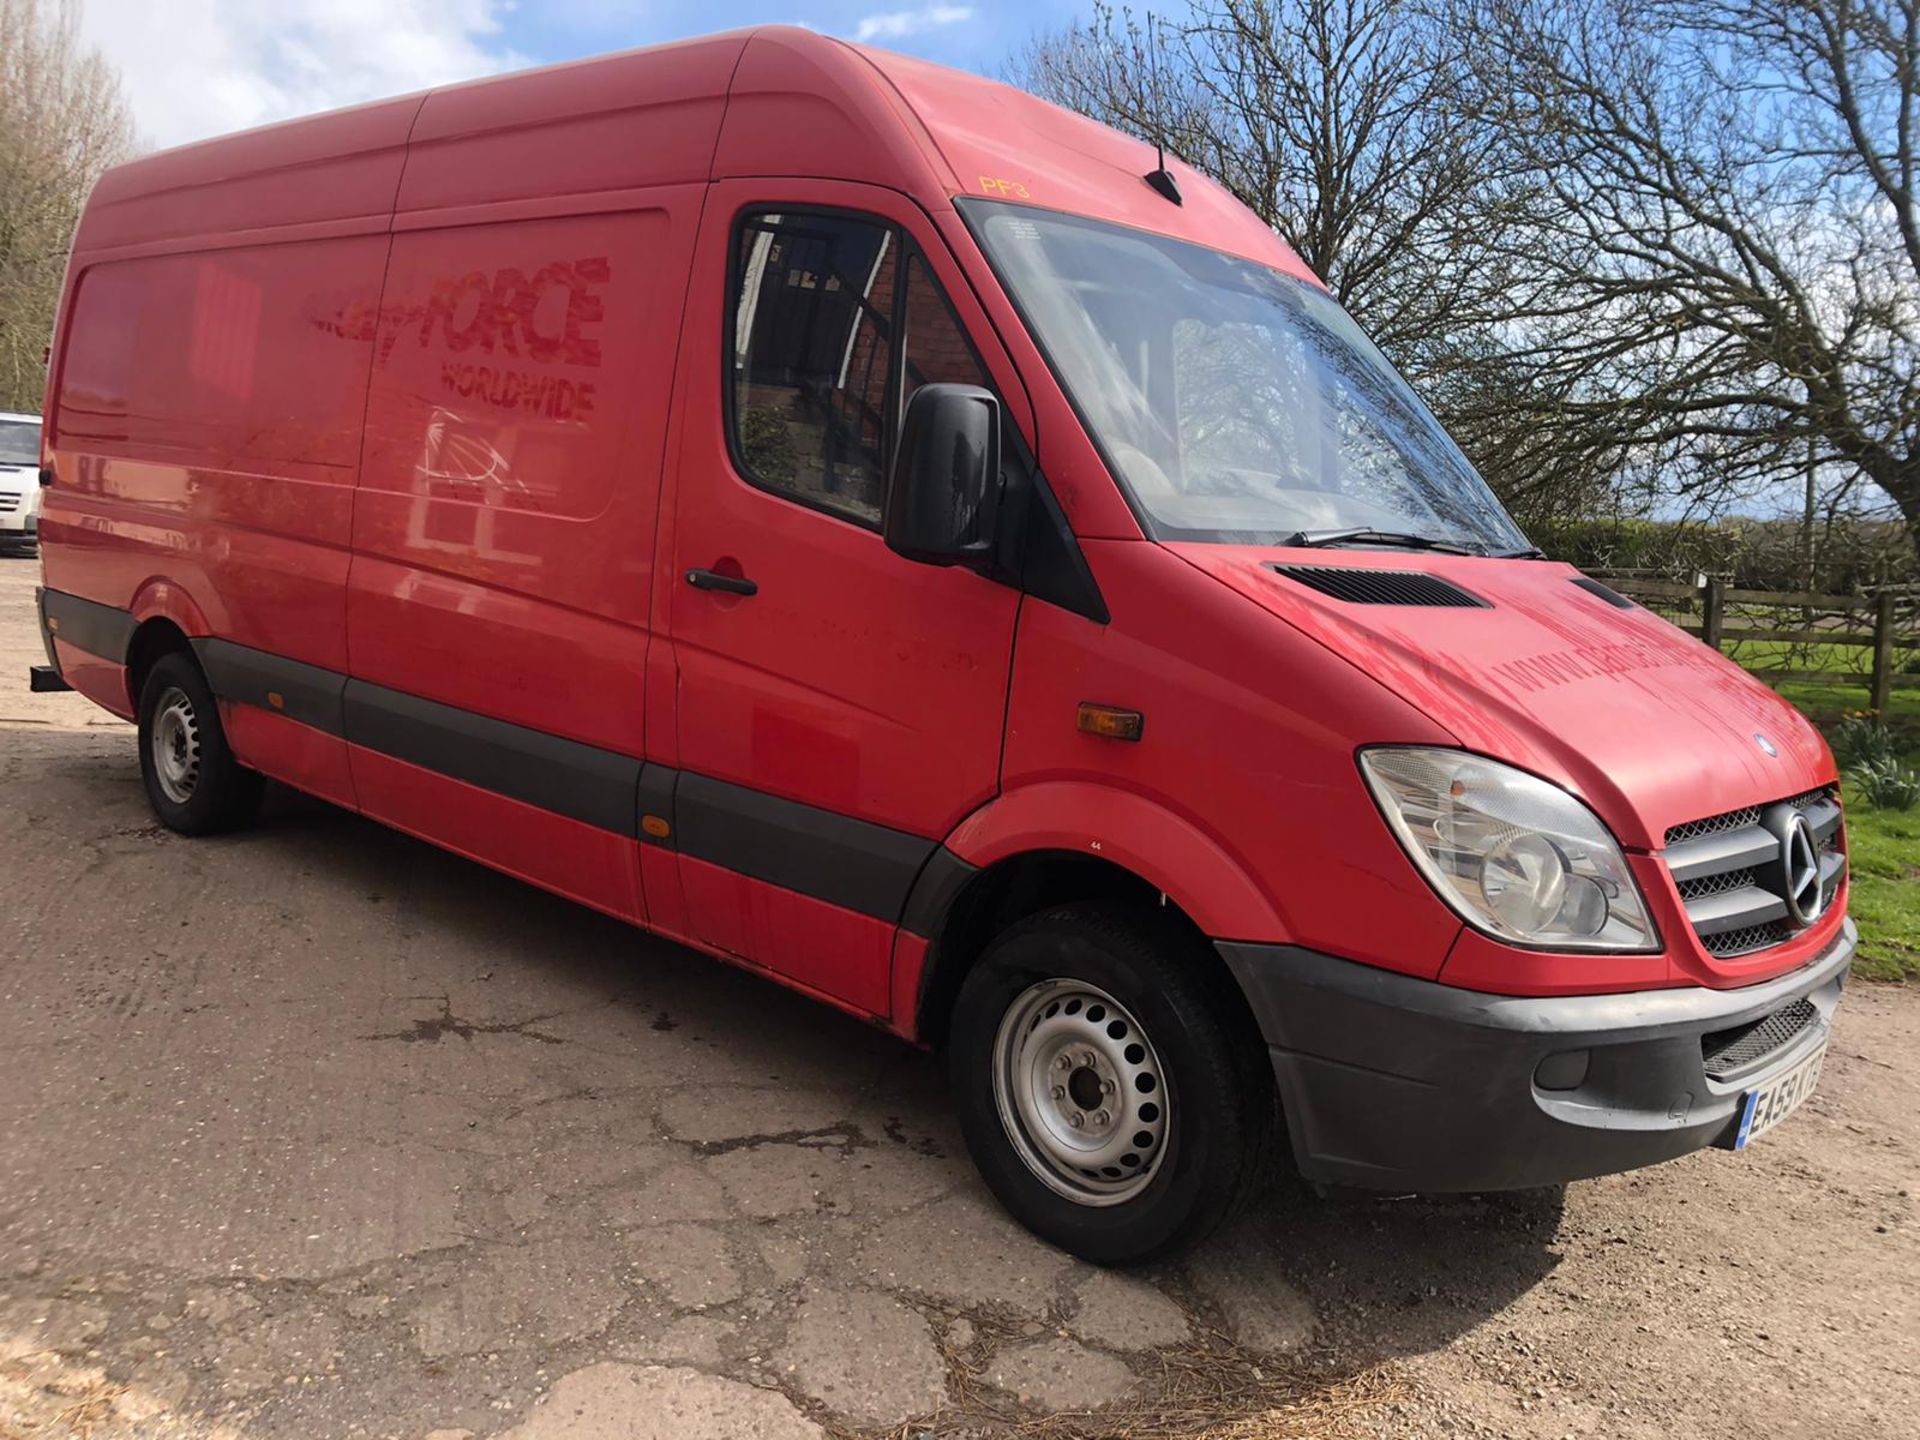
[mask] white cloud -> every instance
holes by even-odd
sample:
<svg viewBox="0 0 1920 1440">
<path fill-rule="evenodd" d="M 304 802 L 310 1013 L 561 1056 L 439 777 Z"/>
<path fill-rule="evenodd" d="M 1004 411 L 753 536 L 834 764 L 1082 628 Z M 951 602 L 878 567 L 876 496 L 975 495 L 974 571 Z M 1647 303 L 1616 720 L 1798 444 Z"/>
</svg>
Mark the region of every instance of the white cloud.
<svg viewBox="0 0 1920 1440">
<path fill-rule="evenodd" d="M 863 42 L 879 39 L 896 39 L 971 20 L 976 13 L 973 6 L 933 3 L 918 9 L 871 14 L 859 20 L 855 33 L 855 40 Z"/>
<path fill-rule="evenodd" d="M 119 68 L 143 139 L 159 147 L 527 64 L 502 38 L 501 21 L 512 0 L 87 0 L 83 23 L 86 36 Z"/>
</svg>

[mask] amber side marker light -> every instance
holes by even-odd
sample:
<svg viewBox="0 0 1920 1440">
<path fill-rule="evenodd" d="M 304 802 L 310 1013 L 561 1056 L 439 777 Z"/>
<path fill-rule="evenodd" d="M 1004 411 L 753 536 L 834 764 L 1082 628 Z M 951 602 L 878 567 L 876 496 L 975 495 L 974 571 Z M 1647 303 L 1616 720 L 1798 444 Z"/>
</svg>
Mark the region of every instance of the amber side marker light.
<svg viewBox="0 0 1920 1440">
<path fill-rule="evenodd" d="M 652 838 L 661 839 L 667 838 L 671 832 L 669 822 L 664 818 L 653 815 L 644 815 L 641 820 L 641 828 L 644 833 Z"/>
<path fill-rule="evenodd" d="M 1143 716 L 1141 712 L 1086 702 L 1081 702 L 1077 714 L 1077 728 L 1084 732 L 1105 738 L 1137 742 L 1142 738 Z"/>
<path fill-rule="evenodd" d="M 269 691 L 266 697 L 270 706 L 277 711 L 285 709 L 285 697 L 280 692 Z"/>
</svg>

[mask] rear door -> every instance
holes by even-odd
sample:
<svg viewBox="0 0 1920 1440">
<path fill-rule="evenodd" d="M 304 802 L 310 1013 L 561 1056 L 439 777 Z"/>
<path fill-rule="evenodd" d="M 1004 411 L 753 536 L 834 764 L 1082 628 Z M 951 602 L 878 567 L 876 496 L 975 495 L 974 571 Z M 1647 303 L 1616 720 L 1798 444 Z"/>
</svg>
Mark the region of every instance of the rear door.
<svg viewBox="0 0 1920 1440">
<path fill-rule="evenodd" d="M 879 533 L 886 464 L 904 400 L 919 383 L 1011 381 L 1011 369 L 926 217 L 899 194 L 827 181 L 717 183 L 708 199 L 689 310 L 668 570 L 660 577 L 673 648 L 676 725 L 674 824 L 689 936 L 867 1013 L 885 1014 L 890 943 L 909 885 L 941 837 L 996 791 L 1018 592 L 965 569 L 916 565 L 887 550 Z"/>
</svg>

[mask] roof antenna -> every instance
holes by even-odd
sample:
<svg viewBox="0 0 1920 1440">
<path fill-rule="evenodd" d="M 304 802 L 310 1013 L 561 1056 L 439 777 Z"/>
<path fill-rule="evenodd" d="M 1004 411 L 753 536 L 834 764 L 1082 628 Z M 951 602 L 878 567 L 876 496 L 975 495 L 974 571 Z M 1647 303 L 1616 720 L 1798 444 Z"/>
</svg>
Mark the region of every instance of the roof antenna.
<svg viewBox="0 0 1920 1440">
<path fill-rule="evenodd" d="M 1149 10 L 1147 18 L 1150 59 L 1150 103 L 1153 113 L 1151 120 L 1158 167 L 1144 176 L 1145 181 L 1155 192 L 1176 205 L 1183 205 L 1183 199 L 1176 177 L 1167 169 L 1165 161 L 1164 128 L 1160 120 L 1161 76 L 1156 14 Z"/>
</svg>

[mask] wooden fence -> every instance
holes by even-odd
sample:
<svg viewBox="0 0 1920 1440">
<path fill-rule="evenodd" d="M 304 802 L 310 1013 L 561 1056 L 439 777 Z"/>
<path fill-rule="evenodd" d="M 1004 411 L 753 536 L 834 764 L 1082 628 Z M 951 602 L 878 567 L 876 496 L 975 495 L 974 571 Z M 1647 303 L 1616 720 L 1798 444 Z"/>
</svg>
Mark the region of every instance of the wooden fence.
<svg viewBox="0 0 1920 1440">
<path fill-rule="evenodd" d="M 1593 575 L 1671 620 L 1720 651 L 1745 645 L 1762 645 L 1787 664 L 1756 664 L 1754 650 L 1733 652 L 1760 679 L 1864 685 L 1870 709 L 1886 712 L 1894 689 L 1920 688 L 1913 659 L 1920 654 L 1920 587 L 1891 587 L 1855 596 L 1731 588 L 1721 576 L 1703 576 L 1693 585 L 1629 573 L 1597 571 Z M 1856 652 L 1863 663 L 1851 668 L 1810 662 Z"/>
</svg>

